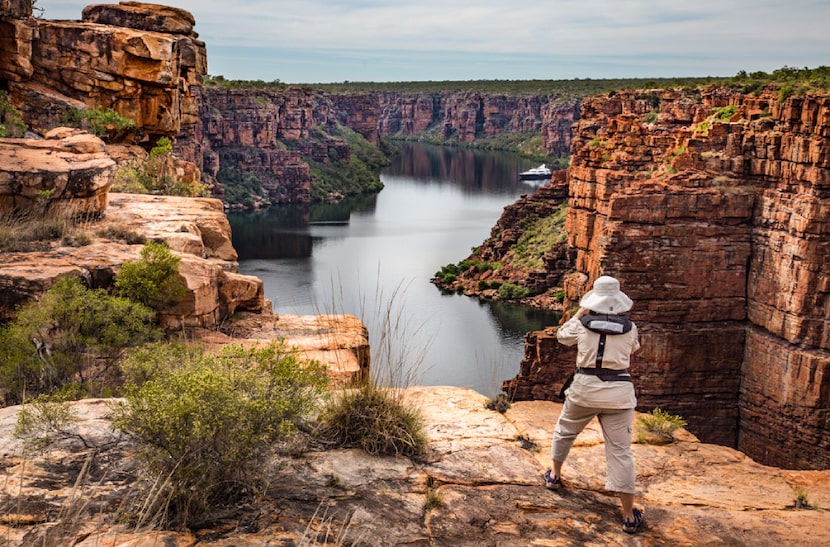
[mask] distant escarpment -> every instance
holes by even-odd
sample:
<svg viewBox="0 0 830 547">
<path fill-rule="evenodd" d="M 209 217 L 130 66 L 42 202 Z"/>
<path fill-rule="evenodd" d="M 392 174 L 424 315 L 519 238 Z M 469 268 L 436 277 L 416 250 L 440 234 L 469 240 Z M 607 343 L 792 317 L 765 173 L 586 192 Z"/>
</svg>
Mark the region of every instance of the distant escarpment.
<svg viewBox="0 0 830 547">
<path fill-rule="evenodd" d="M 332 100 L 345 117 L 345 123 L 371 140 L 376 135 L 380 137 L 417 138 L 443 144 L 473 145 L 510 148 L 555 157 L 567 156 L 571 142 L 571 127 L 579 114 L 580 99 L 566 99 L 556 94 L 536 95 L 515 95 L 462 91 L 419 92 L 387 92 L 331 94 Z"/>
<path fill-rule="evenodd" d="M 579 112 L 579 100 L 562 101 L 554 95 L 517 97 L 464 92 L 404 93 L 386 92 L 332 93 L 304 87 L 233 84 L 219 80 L 199 90 L 200 118 L 198 126 L 186 129 L 180 136 L 178 147 L 202 168 L 207 180 L 213 182 L 216 193 L 229 203 L 257 205 L 272 203 L 303 203 L 320 200 L 336 200 L 345 195 L 381 189 L 376 170 L 384 163 L 384 137 L 424 140 L 435 143 L 520 149 L 524 147 L 538 155 L 565 156 L 570 146 L 572 125 Z"/>
<path fill-rule="evenodd" d="M 683 415 L 696 433 L 709 442 L 735 446 L 757 460 L 781 467 L 830 468 L 830 162 L 830 94 L 812 91 L 790 96 L 772 87 L 759 94 L 744 94 L 724 87 L 697 91 L 665 90 L 642 92 L 629 91 L 585 99 L 575 129 L 570 170 L 536 195 L 526 197 L 507 209 L 491 237 L 472 258 L 497 259 L 505 244 L 527 230 L 527 216 L 555 210 L 567 198 L 567 245 L 552 244 L 542 267 L 526 272 L 525 280 L 560 280 L 561 309 L 568 315 L 595 278 L 604 273 L 619 277 L 635 304 L 631 315 L 641 326 L 642 347 L 634 365 L 641 409 L 659 407 Z M 516 399 L 553 399 L 573 366 L 574 352 L 557 344 L 554 328 L 529 334 L 521 372 L 505 386 Z M 488 269 L 477 267 L 464 273 L 480 281 Z"/>
<path fill-rule="evenodd" d="M 226 203 L 248 206 L 259 206 L 277 203 L 304 203 L 323 200 L 337 201 L 345 195 L 376 191 L 382 188 L 377 171 L 388 160 L 378 147 L 368 141 L 339 120 L 333 104 L 326 96 L 310 88 L 282 87 L 277 89 L 239 88 L 209 86 L 199 90 L 199 123 L 179 136 L 179 148 L 189 152 L 190 158 L 202 168 L 206 181 L 214 183 L 215 194 L 221 196 Z"/>
</svg>

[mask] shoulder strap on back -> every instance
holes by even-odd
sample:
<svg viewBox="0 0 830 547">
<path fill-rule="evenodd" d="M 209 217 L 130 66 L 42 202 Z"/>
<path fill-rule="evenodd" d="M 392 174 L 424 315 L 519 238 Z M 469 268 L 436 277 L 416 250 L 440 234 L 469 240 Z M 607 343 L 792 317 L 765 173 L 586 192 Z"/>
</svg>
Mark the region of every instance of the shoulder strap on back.
<svg viewBox="0 0 830 547">
<path fill-rule="evenodd" d="M 622 334 L 628 332 L 632 329 L 632 323 L 629 318 L 625 316 L 606 314 L 586 314 L 579 320 L 583 325 L 590 330 L 597 333 L 611 335 Z"/>
</svg>

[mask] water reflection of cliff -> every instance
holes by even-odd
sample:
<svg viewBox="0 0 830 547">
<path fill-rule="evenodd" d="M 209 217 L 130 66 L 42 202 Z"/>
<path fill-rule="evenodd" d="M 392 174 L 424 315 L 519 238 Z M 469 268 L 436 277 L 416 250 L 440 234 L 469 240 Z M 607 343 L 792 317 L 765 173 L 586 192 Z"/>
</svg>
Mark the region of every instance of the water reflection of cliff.
<svg viewBox="0 0 830 547">
<path fill-rule="evenodd" d="M 347 198 L 338 203 L 318 203 L 301 206 L 291 205 L 275 206 L 263 211 L 242 213 L 229 213 L 228 218 L 231 226 L 233 244 L 241 260 L 257 259 L 304 258 L 311 257 L 315 239 L 309 228 L 314 224 L 348 223 L 352 212 L 372 213 L 375 209 L 377 195 L 373 194 Z"/>
<path fill-rule="evenodd" d="M 558 325 L 560 314 L 553 312 L 536 309 L 525 306 L 499 301 L 481 301 L 481 305 L 489 307 L 491 313 L 499 325 L 502 332 L 506 333 L 523 335 L 528 332 L 540 329 L 540 325 L 549 326 L 554 326 Z"/>
<path fill-rule="evenodd" d="M 438 181 L 456 184 L 466 191 L 475 192 L 500 193 L 515 192 L 516 188 L 525 187 L 518 179 L 518 173 L 528 168 L 532 162 L 518 157 L 514 154 L 450 147 L 427 146 L 420 143 L 401 143 L 401 152 L 384 171 L 385 175 L 410 177 L 420 182 Z"/>
</svg>

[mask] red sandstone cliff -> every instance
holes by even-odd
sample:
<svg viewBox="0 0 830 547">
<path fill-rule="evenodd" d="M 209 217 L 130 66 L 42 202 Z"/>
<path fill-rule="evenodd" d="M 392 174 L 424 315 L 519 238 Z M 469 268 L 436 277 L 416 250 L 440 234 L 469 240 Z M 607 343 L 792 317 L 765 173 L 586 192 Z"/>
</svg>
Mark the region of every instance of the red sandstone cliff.
<svg viewBox="0 0 830 547">
<path fill-rule="evenodd" d="M 660 407 L 681 414 L 706 441 L 736 446 L 756 460 L 778 466 L 800 468 L 830 468 L 830 261 L 830 95 L 809 93 L 784 99 L 772 89 L 756 97 L 716 87 L 699 93 L 682 91 L 624 92 L 584 100 L 579 122 L 575 126 L 569 182 L 569 209 L 566 224 L 570 246 L 576 250 L 575 271 L 565 281 L 565 310 L 576 305 L 580 296 L 601 273 L 618 276 L 635 303 L 631 316 L 641 324 L 642 349 L 634 365 L 641 408 Z M 552 398 L 572 365 L 572 353 L 556 344 L 553 330 L 529 334 L 522 370 L 509 387 L 518 398 Z"/>
<path fill-rule="evenodd" d="M 393 136 L 402 138 L 427 135 L 430 139 L 450 144 L 470 144 L 506 133 L 524 133 L 542 136 L 544 149 L 548 155 L 557 157 L 568 155 L 571 142 L 571 126 L 579 114 L 579 100 L 566 100 L 554 95 L 511 96 L 500 94 L 444 91 L 427 93 L 386 92 L 330 94 L 331 100 L 342 114 L 344 123 L 374 143 L 381 137 Z"/>
</svg>

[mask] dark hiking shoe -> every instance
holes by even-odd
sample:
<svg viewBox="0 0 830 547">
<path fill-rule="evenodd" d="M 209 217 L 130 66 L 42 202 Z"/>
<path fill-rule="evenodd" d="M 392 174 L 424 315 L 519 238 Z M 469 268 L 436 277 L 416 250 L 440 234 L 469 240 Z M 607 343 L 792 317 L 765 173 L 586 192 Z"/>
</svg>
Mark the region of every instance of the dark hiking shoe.
<svg viewBox="0 0 830 547">
<path fill-rule="evenodd" d="M 561 486 L 561 481 L 560 477 L 556 476 L 551 476 L 551 470 L 547 470 L 544 475 L 545 484 L 546 488 L 550 490 L 555 491 L 559 490 Z"/>
<path fill-rule="evenodd" d="M 641 511 L 635 508 L 633 510 L 634 520 L 624 520 L 622 527 L 623 531 L 630 534 L 634 534 L 637 530 L 643 520 L 643 515 Z"/>
</svg>

